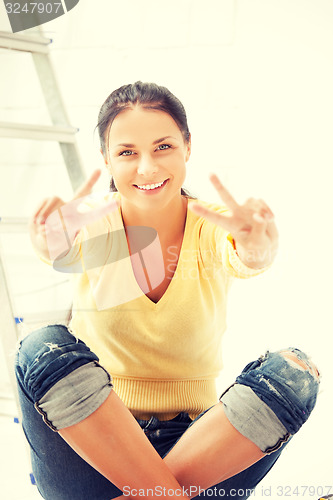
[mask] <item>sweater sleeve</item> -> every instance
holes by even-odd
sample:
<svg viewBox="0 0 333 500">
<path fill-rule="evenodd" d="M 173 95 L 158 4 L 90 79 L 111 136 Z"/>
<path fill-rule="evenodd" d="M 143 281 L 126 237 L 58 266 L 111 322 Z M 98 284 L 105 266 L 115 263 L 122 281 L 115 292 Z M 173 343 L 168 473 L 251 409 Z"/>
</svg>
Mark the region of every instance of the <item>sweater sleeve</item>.
<svg viewBox="0 0 333 500">
<path fill-rule="evenodd" d="M 271 267 L 271 265 L 260 269 L 254 269 L 250 267 L 243 263 L 239 257 L 235 248 L 233 237 L 229 232 L 222 237 L 219 245 L 221 258 L 224 270 L 230 275 L 235 277 L 244 279 L 261 274 Z"/>
</svg>

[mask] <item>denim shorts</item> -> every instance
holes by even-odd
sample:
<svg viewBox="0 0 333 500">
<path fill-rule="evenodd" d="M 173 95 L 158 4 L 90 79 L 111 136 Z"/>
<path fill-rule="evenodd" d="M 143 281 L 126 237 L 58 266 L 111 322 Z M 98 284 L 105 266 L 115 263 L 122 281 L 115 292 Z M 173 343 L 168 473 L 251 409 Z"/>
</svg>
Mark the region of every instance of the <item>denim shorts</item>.
<svg viewBox="0 0 333 500">
<path fill-rule="evenodd" d="M 98 357 L 81 341 L 75 337 L 62 325 L 52 325 L 40 329 L 24 338 L 17 353 L 15 366 L 23 421 L 23 429 L 30 446 L 33 471 L 40 494 L 47 500 L 110 500 L 122 494 L 120 490 L 77 455 L 56 431 L 78 422 L 93 412 L 106 398 L 113 388 L 111 375 L 99 364 Z M 217 404 L 223 404 L 226 416 L 236 429 L 255 443 L 266 454 L 263 458 L 244 471 L 212 487 L 206 494 L 215 498 L 229 495 L 237 500 L 248 498 L 256 486 L 276 462 L 285 446 L 308 418 L 315 405 L 319 386 L 320 376 L 306 355 L 298 349 L 290 348 L 275 352 L 269 352 L 248 364 L 230 387 L 221 395 Z M 171 420 L 161 421 L 153 414 L 149 420 L 136 419 L 148 439 L 162 458 L 166 456 L 188 428 L 212 408 L 208 408 L 193 421 L 185 410 Z M 290 359 L 290 355 L 295 356 L 303 366 Z"/>
</svg>

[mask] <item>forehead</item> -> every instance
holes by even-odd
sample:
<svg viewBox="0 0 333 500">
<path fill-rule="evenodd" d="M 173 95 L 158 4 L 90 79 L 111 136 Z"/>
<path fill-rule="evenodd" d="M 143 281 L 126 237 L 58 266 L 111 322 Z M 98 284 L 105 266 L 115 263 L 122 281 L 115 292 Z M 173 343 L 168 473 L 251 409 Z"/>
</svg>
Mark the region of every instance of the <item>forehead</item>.
<svg viewBox="0 0 333 500">
<path fill-rule="evenodd" d="M 109 135 L 109 141 L 110 145 L 120 142 L 132 142 L 149 141 L 161 137 L 171 135 L 180 139 L 183 137 L 177 124 L 169 114 L 163 111 L 157 110 L 145 109 L 139 106 L 134 107 L 121 112 L 114 120 L 110 128 Z"/>
</svg>

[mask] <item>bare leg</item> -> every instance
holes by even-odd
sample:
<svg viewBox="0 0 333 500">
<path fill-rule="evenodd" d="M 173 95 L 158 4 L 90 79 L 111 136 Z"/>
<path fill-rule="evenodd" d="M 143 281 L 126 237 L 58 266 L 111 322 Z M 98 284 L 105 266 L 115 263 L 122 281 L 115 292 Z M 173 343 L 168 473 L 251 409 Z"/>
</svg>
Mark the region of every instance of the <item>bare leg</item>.
<svg viewBox="0 0 333 500">
<path fill-rule="evenodd" d="M 185 488 L 192 486 L 199 488 L 206 489 L 246 469 L 265 455 L 255 444 L 237 431 L 230 423 L 225 415 L 222 403 L 218 403 L 189 428 L 164 459 L 169 468 L 181 485 Z"/>
<path fill-rule="evenodd" d="M 79 455 L 120 489 L 127 486 L 129 490 L 137 489 L 143 489 L 148 492 L 148 498 L 154 498 L 154 488 L 158 486 L 175 491 L 182 489 L 170 470 L 151 444 L 133 416 L 113 390 L 104 403 L 92 414 L 77 424 L 60 430 L 59 433 L 62 437 Z M 179 492 L 178 498 L 189 498 Z"/>
</svg>

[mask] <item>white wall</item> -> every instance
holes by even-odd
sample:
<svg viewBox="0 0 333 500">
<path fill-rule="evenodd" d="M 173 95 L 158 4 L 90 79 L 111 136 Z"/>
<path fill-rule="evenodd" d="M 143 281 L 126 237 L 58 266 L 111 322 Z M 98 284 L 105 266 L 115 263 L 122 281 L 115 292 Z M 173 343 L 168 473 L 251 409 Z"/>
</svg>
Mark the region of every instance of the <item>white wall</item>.
<svg viewBox="0 0 333 500">
<path fill-rule="evenodd" d="M 93 135 L 99 107 L 111 91 L 123 84 L 138 80 L 151 81 L 167 86 L 182 100 L 187 110 L 193 145 L 192 157 L 189 163 L 187 187 L 203 199 L 219 201 L 206 174 L 214 170 L 239 201 L 251 196 L 264 198 L 275 212 L 280 234 L 280 252 L 273 268 L 265 276 L 234 284 L 229 301 L 228 330 L 225 337 L 225 371 L 218 382 L 221 390 L 247 362 L 266 350 L 296 345 L 310 352 L 323 372 L 322 394 L 316 411 L 292 450 L 287 452 L 296 464 L 294 468 L 279 466 L 280 481 L 307 482 L 333 481 L 327 475 L 328 448 L 332 447 L 330 394 L 332 390 L 331 352 L 332 348 L 332 231 L 331 188 L 332 184 L 333 82 L 332 56 L 333 42 L 333 2 L 329 0 L 218 0 L 171 0 L 162 4 L 151 0 L 114 2 L 81 0 L 77 7 L 65 16 L 44 25 L 45 35 L 53 38 L 51 53 L 72 124 L 80 128 L 78 140 L 87 173 L 103 165 L 97 134 Z M 4 215 L 27 215 L 42 197 L 55 193 L 64 197 L 70 196 L 70 187 L 65 175 L 60 155 L 53 144 L 43 145 L 0 139 L 0 208 Z M 0 64 L 4 70 L 0 83 L 0 120 L 49 123 L 38 83 L 27 55 L 0 50 Z M 27 240 L 12 260 L 12 267 L 21 268 L 14 282 L 27 292 L 44 285 L 31 279 L 31 268 L 41 276 L 40 266 L 33 256 L 25 257 L 31 250 Z M 61 309 L 63 305 L 59 294 L 37 297 L 27 293 L 19 306 L 38 309 L 53 304 Z M 105 173 L 98 185 L 98 189 L 107 188 L 108 178 Z M 9 25 L 3 16 L 1 29 L 9 29 Z M 22 281 L 26 261 L 30 270 Z"/>
</svg>

